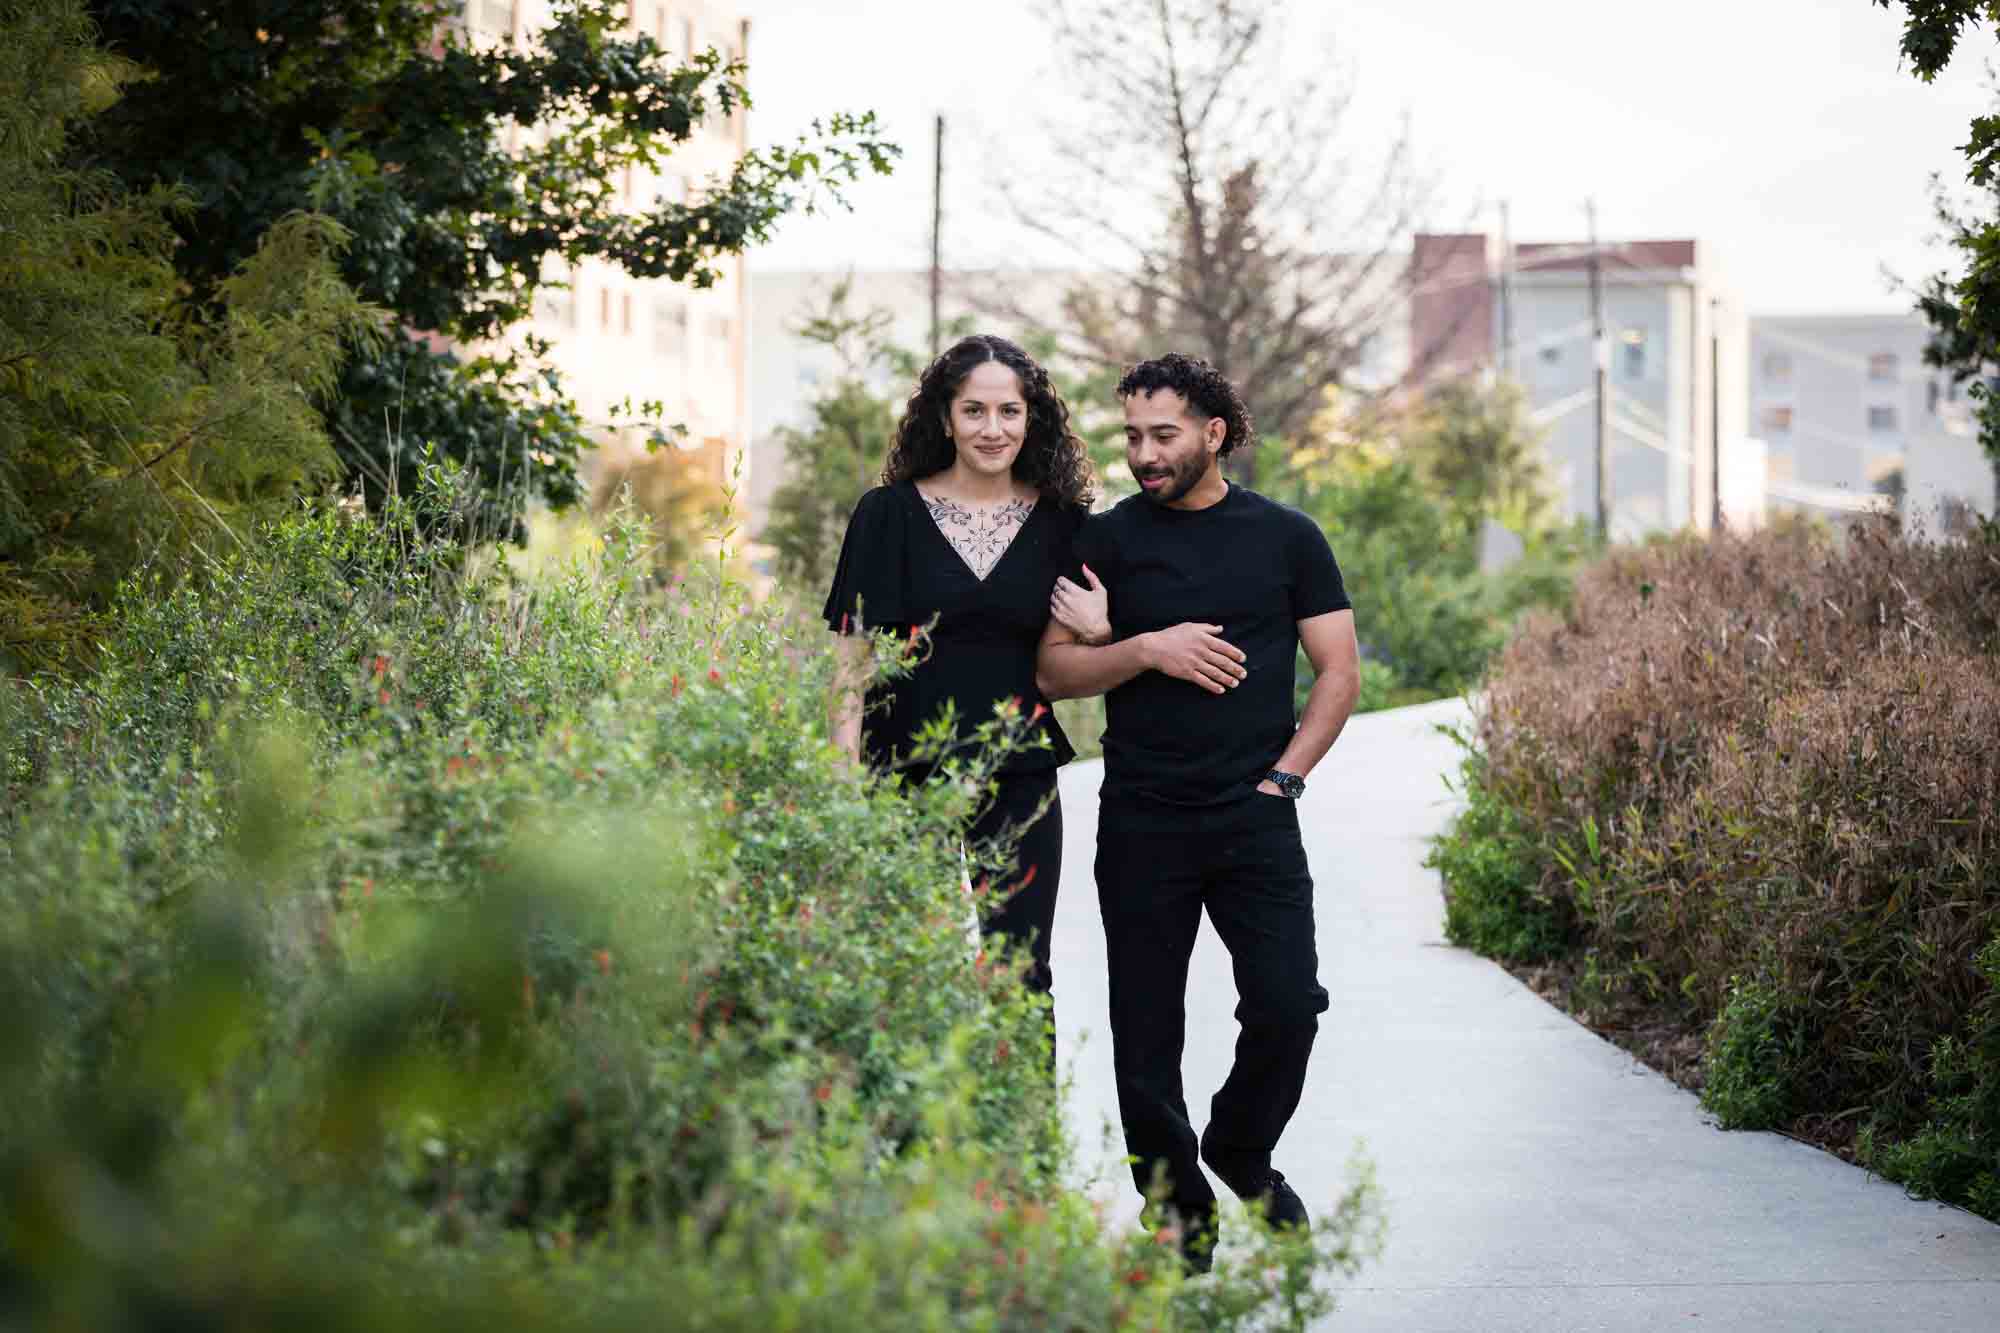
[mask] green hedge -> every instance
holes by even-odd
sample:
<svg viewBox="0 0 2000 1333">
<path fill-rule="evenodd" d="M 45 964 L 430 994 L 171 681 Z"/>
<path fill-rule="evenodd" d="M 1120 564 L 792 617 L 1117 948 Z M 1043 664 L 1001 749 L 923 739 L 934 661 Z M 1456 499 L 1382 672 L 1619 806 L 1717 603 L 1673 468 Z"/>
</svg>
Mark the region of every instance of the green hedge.
<svg viewBox="0 0 2000 1333">
<path fill-rule="evenodd" d="M 992 762 L 1018 741 L 1019 719 L 996 718 L 987 754 L 916 795 L 846 771 L 826 741 L 824 633 L 707 575 L 651 588 L 632 528 L 614 533 L 593 561 L 539 583 L 430 537 L 416 514 L 373 523 L 317 508 L 279 525 L 198 584 L 128 587 L 101 672 L 77 681 L 9 681 L 0 733 L 9 801 L 0 853 L 0 1230 L 0 1299 L 30 1327 L 507 1327 L 797 1329 L 1302 1326 L 1331 1304 L 1324 1277 L 1358 1263 L 1373 1225 L 1364 1188 L 1332 1205 L 1314 1236 L 1272 1239 L 1239 1217 L 1216 1277 L 1184 1284 L 1171 1250 L 1147 1234 L 1109 1232 L 1066 1183 L 1074 1169 L 1046 1062 L 1046 1009 L 970 941 L 978 890 L 1002 882 L 1006 848 L 975 849 L 969 896 L 957 842 Z"/>
</svg>

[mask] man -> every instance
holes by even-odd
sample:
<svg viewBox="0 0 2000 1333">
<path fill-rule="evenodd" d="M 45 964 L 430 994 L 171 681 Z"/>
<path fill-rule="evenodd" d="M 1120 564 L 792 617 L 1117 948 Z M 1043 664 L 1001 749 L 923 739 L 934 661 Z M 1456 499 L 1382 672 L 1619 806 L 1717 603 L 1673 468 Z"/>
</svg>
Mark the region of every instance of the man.
<svg viewBox="0 0 2000 1333">
<path fill-rule="evenodd" d="M 1038 682 L 1051 699 L 1109 692 L 1095 872 L 1107 945 L 1113 1049 L 1121 1118 L 1139 1189 L 1162 1187 L 1180 1223 L 1184 1257 L 1198 1271 L 1210 1266 L 1217 1202 L 1201 1164 L 1279 1225 L 1309 1225 L 1305 1208 L 1270 1158 L 1299 1101 L 1318 1018 L 1329 1002 L 1316 977 L 1312 890 L 1294 802 L 1343 727 L 1359 692 L 1353 614 L 1328 542 L 1311 519 L 1224 479 L 1219 460 L 1250 441 L 1251 417 L 1231 383 L 1205 361 L 1176 354 L 1137 364 L 1121 380 L 1128 463 L 1143 492 L 1090 519 L 1076 539 L 1082 577 L 1093 591 L 1060 580 L 1054 600 L 1073 623 L 1091 623 L 1086 607 L 1109 588 L 1109 643 L 1085 642 L 1053 618 L 1038 650 Z M 1203 909 L 1231 956 L 1239 1000 L 1236 1057 L 1199 1140 L 1189 1120 L 1181 1080 L 1187 970 Z M 1294 671 L 1300 644 L 1317 674 L 1302 718 L 1294 728 Z"/>
</svg>

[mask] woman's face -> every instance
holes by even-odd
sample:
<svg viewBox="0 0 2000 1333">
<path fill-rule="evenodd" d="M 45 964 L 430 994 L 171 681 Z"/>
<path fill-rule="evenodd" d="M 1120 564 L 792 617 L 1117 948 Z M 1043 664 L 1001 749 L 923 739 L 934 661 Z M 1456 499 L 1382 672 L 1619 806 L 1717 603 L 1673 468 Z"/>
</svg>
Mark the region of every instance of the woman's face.
<svg viewBox="0 0 2000 1333">
<path fill-rule="evenodd" d="M 1023 447 L 1028 419 L 1028 409 L 1018 375 L 999 361 L 990 361 L 977 366 L 956 389 L 949 404 L 947 426 L 954 443 L 959 465 L 976 475 L 991 476 L 1008 473 Z"/>
</svg>

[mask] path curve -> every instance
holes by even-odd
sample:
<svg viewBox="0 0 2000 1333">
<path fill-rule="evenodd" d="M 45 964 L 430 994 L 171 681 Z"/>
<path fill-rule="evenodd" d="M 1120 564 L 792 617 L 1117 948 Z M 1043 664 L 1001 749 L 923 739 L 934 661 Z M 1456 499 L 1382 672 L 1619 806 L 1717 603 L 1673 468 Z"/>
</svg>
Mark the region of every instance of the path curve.
<svg viewBox="0 0 2000 1333">
<path fill-rule="evenodd" d="M 1356 717 L 1313 778 L 1300 810 L 1316 887 L 1321 981 L 1330 991 L 1303 1103 L 1275 1159 L 1310 1205 L 1335 1198 L 1357 1139 L 1374 1161 L 1388 1216 L 1387 1250 L 1346 1289 L 1330 1328 L 1405 1333 L 1566 1333 L 1575 1330 L 1741 1330 L 1745 1333 L 1965 1333 L 2000 1328 L 2000 1228 L 1963 1211 L 1920 1200 L 1834 1157 L 1775 1134 L 1719 1132 L 1691 1096 L 1544 1002 L 1494 963 L 1443 943 L 1438 877 L 1421 865 L 1427 841 L 1454 808 L 1440 775 L 1456 769 L 1456 748 L 1435 727 L 1466 719 L 1464 705 L 1448 702 Z M 1092 876 L 1099 762 L 1064 770 L 1064 874 L 1053 946 L 1063 1064 L 1073 1078 L 1069 1114 L 1083 1157 L 1100 1168 L 1095 1189 L 1122 1219 L 1138 1212 L 1117 1142 L 1102 940 Z M 1199 1126 L 1234 1048 L 1234 990 L 1222 947 L 1204 924 L 1190 979 L 1186 1089 Z"/>
</svg>

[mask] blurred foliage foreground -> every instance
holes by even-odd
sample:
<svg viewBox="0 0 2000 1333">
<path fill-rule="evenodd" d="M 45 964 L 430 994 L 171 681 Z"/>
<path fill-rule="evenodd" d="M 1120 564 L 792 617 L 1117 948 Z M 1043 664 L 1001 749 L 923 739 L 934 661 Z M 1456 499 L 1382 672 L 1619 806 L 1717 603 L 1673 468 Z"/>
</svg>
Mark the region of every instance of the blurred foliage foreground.
<svg viewBox="0 0 2000 1333">
<path fill-rule="evenodd" d="M 1019 742 L 1020 719 L 995 718 L 987 753 L 917 794 L 844 770 L 825 738 L 824 632 L 750 604 L 720 575 L 649 589 L 634 527 L 622 526 L 591 557 L 536 585 L 444 541 L 399 501 L 382 520 L 302 508 L 195 583 L 126 586 L 99 670 L 79 680 L 12 680 L 0 694 L 7 799 L 0 892 L 0 1324 L 31 1329 L 358 1329 L 508 1327 L 751 1329 L 1300 1327 L 1332 1305 L 1325 1280 L 1375 1243 L 1370 1192 L 1320 1202 L 1316 1234 L 1274 1238 L 1234 1213 L 1215 1276 L 1187 1282 L 1162 1236 L 1109 1228 L 1080 1193 L 1047 1063 L 1046 1011 L 969 932 L 982 885 L 999 882 L 1005 847 L 958 849 L 994 758 Z"/>
</svg>

